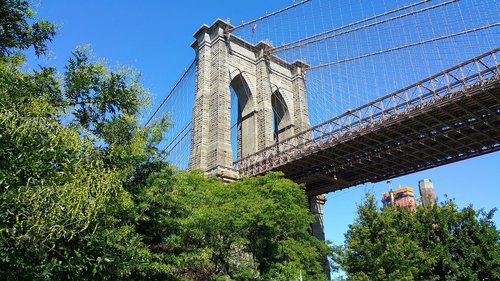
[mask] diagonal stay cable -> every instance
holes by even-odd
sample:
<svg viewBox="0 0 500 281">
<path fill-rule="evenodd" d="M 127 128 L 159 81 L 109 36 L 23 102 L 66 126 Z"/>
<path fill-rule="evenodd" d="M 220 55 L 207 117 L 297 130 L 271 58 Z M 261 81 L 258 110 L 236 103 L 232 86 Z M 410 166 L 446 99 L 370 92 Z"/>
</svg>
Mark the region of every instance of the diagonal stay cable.
<svg viewBox="0 0 500 281">
<path fill-rule="evenodd" d="M 409 5 L 403 6 L 393 10 L 389 11 L 373 16 L 354 22 L 350 23 L 346 25 L 331 29 L 318 34 L 317 34 L 304 38 L 276 47 L 272 52 L 277 52 L 281 50 L 290 46 L 294 45 L 320 37 L 341 30 L 357 25 L 392 14 L 398 12 L 414 7 L 424 4 L 433 0 L 425 0 L 423 1 L 417 2 Z"/>
<path fill-rule="evenodd" d="M 166 147 L 163 149 L 161 154 L 160 159 L 162 160 L 170 154 L 192 131 L 192 127 L 190 126 L 189 125 L 189 129 L 184 132 L 179 140 L 167 151 L 168 146 L 173 143 L 171 143 Z M 192 124 L 191 123 L 190 121 L 188 125 Z M 181 135 L 180 133 L 176 138 Z"/>
<path fill-rule="evenodd" d="M 232 32 L 237 29 L 244 27 L 262 20 L 276 15 L 306 3 L 311 1 L 313 0 L 304 0 L 302 1 L 286 7 L 277 11 L 271 13 L 260 17 L 256 19 L 246 22 L 234 27 L 227 30 L 228 32 Z"/>
<path fill-rule="evenodd" d="M 194 64 L 195 66 L 196 59 L 194 59 L 191 63 L 188 68 L 187 67 L 181 76 L 176 82 L 167 95 L 153 113 L 150 117 L 145 124 L 145 126 L 147 126 L 158 112 L 159 112 L 160 109 L 170 97 L 174 92 L 184 78 L 193 66 Z"/>
<path fill-rule="evenodd" d="M 271 49 L 271 53 L 275 53 L 289 50 L 298 48 L 303 46 L 322 41 L 336 37 L 354 32 L 371 27 L 382 24 L 392 21 L 401 19 L 410 16 L 417 14 L 440 7 L 448 5 L 452 3 L 458 2 L 460 0 L 452 0 L 435 5 L 418 10 L 410 12 L 393 17 L 383 20 L 375 22 L 365 25 L 351 29 L 338 33 L 333 34 L 323 37 L 312 40 L 311 41 L 303 42 L 299 44 L 286 47 L 278 47 L 272 50 Z"/>
<path fill-rule="evenodd" d="M 500 26 L 500 22 L 495 23 L 480 27 L 463 31 L 458 33 L 450 34 L 434 38 L 413 43 L 392 48 L 375 52 L 354 57 L 332 62 L 322 64 L 310 67 L 309 70 L 330 66 L 361 59 L 368 57 L 382 54 L 399 50 L 412 47 L 429 43 L 446 39 L 466 34 L 471 33 L 490 28 Z"/>
<path fill-rule="evenodd" d="M 373 106 L 377 103 L 389 98 L 397 94 L 422 85 L 425 83 L 458 69 L 482 59 L 483 58 L 489 56 L 495 57 L 495 54 L 500 51 L 500 48 L 496 48 L 487 52 L 447 69 L 440 72 L 422 80 L 379 98 L 375 100 L 330 119 L 322 123 L 298 133 L 286 139 L 281 141 L 280 143 L 271 145 L 260 150 L 254 153 L 236 161 L 235 160 L 235 165 L 242 162 L 265 153 L 267 151 L 275 151 L 275 147 L 281 144 L 292 140 L 300 137 L 309 133 L 314 130 L 340 119 L 352 114 L 354 112 L 358 112 L 364 108 L 368 107 Z M 496 61 L 494 62 L 495 66 L 491 66 L 491 71 L 496 68 Z M 471 76 L 462 78 L 468 81 Z M 434 96 L 431 89 L 429 96 Z M 477 77 L 477 74 L 473 75 Z M 498 22 L 497 25 L 500 25 Z"/>
<path fill-rule="evenodd" d="M 192 122 L 193 121 L 189 121 L 177 135 L 167 144 L 163 150 L 164 151 L 166 151 L 179 137 L 180 136 L 191 126 Z M 191 130 L 190 128 L 189 130 Z"/>
</svg>

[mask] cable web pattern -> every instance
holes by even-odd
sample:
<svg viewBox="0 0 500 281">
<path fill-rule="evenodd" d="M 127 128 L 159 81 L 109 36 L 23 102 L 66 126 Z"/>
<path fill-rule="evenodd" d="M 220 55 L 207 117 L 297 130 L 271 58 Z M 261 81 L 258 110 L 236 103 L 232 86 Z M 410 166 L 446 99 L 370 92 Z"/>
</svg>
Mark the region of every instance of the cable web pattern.
<svg viewBox="0 0 500 281">
<path fill-rule="evenodd" d="M 307 99 L 311 126 L 321 123 L 331 118 L 416 82 L 459 63 L 499 46 L 500 40 L 500 2 L 492 0 L 456 0 L 426 1 L 390 0 L 374 1 L 353 0 L 349 1 L 309 1 L 295 8 L 234 31 L 238 35 L 255 44 L 259 41 L 264 41 L 275 47 L 270 53 L 290 62 L 301 60 L 310 66 L 307 76 Z"/>
<path fill-rule="evenodd" d="M 347 0 L 341 1 L 307 0 L 295 2 L 290 7 L 235 27 L 228 32 L 253 44 L 263 41 L 271 45 L 268 55 L 280 58 L 288 62 L 303 61 L 309 66 L 306 75 L 306 91 L 310 125 L 314 126 L 403 88 L 500 46 L 500 0 Z M 188 163 L 191 140 L 191 114 L 194 98 L 195 64 L 191 64 L 153 116 L 167 114 L 172 120 L 173 128 L 169 131 L 161 148 L 170 153 L 166 157 L 181 169 L 185 169 Z M 237 103 L 232 90 L 233 95 L 231 108 L 233 151 L 238 147 L 234 142 L 237 131 Z M 280 118 L 277 113 L 273 118 Z"/>
<path fill-rule="evenodd" d="M 163 137 L 163 141 L 159 145 L 158 149 L 164 152 L 162 157 L 174 165 L 179 169 L 185 170 L 188 166 L 191 142 L 192 107 L 194 102 L 196 65 L 194 60 L 186 69 L 152 114 L 147 123 L 164 116 L 168 118 L 171 127 L 166 131 Z"/>
</svg>

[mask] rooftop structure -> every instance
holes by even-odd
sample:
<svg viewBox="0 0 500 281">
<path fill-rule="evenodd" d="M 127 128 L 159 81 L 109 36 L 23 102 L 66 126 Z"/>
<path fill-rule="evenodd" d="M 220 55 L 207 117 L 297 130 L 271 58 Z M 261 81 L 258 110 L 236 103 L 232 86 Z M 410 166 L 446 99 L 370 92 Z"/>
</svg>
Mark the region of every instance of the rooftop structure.
<svg viewBox="0 0 500 281">
<path fill-rule="evenodd" d="M 390 190 L 389 192 L 384 192 L 382 195 L 382 201 L 384 204 L 384 206 L 390 205 L 391 206 L 395 206 L 402 207 L 414 210 L 416 205 L 415 200 L 413 188 L 409 187 L 401 187 L 394 190 Z"/>
<path fill-rule="evenodd" d="M 430 179 L 424 179 L 419 181 L 419 188 L 421 200 L 423 207 L 426 208 L 432 207 L 433 206 L 436 200 L 433 183 Z"/>
</svg>

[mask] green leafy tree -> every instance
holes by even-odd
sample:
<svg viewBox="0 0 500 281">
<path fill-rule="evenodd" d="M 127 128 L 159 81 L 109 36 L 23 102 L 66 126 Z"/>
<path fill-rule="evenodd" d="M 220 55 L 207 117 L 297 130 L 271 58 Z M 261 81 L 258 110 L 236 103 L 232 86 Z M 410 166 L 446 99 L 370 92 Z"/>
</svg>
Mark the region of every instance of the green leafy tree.
<svg viewBox="0 0 500 281">
<path fill-rule="evenodd" d="M 0 1 L 1 24 L 0 49 L 0 275 L 7 280 L 208 280 L 288 280 L 297 278 L 301 270 L 306 280 L 319 280 L 323 279 L 320 261 L 329 250 L 327 246 L 310 235 L 310 224 L 314 218 L 308 211 L 306 197 L 302 187 L 275 174 L 223 184 L 219 179 L 207 179 L 200 173 L 175 172 L 169 164 L 160 160 L 162 155 L 156 148 L 168 126 L 164 118 L 141 127 L 141 113 L 147 105 L 147 93 L 141 85 L 139 73 L 124 67 L 113 69 L 93 57 L 88 47 L 77 48 L 70 58 L 63 74 L 58 74 L 54 67 L 25 72 L 18 69 L 25 59 L 18 51 L 33 47 L 38 55 L 46 52 L 46 43 L 54 34 L 54 26 L 41 20 L 35 20 L 26 1 Z"/>
<path fill-rule="evenodd" d="M 33 47 L 37 55 L 45 54 L 47 50 L 46 41 L 51 41 L 55 33 L 55 29 L 54 25 L 42 19 L 36 19 L 33 10 L 30 9 L 30 2 L 21 0 L 0 0 L 0 57 L 10 56 L 21 50 L 27 49 Z"/>
<path fill-rule="evenodd" d="M 190 173 L 180 173 L 176 175 L 178 192 L 182 193 L 181 197 L 184 213 L 178 218 L 180 232 L 170 235 L 167 243 L 183 245 L 179 253 L 179 267 L 184 277 L 196 280 L 227 278 L 238 280 L 258 279 L 263 280 L 289 280 L 298 278 L 301 270 L 306 280 L 320 280 L 324 278 L 320 261 L 328 252 L 329 248 L 310 234 L 310 224 L 315 220 L 308 210 L 306 197 L 302 187 L 284 178 L 280 174 L 270 173 L 265 176 L 253 178 L 245 178 L 225 185 L 217 179 L 205 179 L 202 174 Z"/>
<path fill-rule="evenodd" d="M 139 113 L 147 102 L 146 93 L 140 84 L 138 73 L 125 68 L 110 70 L 105 64 L 93 59 L 86 47 L 77 49 L 70 59 L 62 80 L 53 68 L 42 68 L 38 71 L 24 72 L 17 68 L 24 61 L 22 56 L 5 57 L 32 46 L 39 55 L 46 51 L 45 42 L 53 36 L 53 25 L 40 21 L 28 26 L 33 14 L 26 1 L 1 1 L 2 36 L 0 42 L 0 141 L 0 267 L 1 275 L 9 280 L 28 280 L 81 279 L 83 275 L 93 279 L 113 279 L 144 275 L 152 256 L 141 235 L 136 232 L 137 211 L 134 193 L 130 192 L 145 182 L 149 175 L 167 168 L 167 164 L 158 160 L 157 145 L 167 124 L 162 120 L 145 127 L 139 126 Z"/>
<path fill-rule="evenodd" d="M 346 234 L 346 241 L 344 246 L 336 248 L 334 260 L 347 274 L 348 280 L 497 280 L 500 276 L 500 233 L 496 228 L 491 219 L 495 210 L 489 212 L 477 211 L 470 207 L 459 209 L 454 202 L 449 200 L 441 204 L 436 204 L 431 208 L 425 209 L 419 205 L 415 212 L 404 208 L 390 207 L 378 209 L 373 195 L 367 195 L 366 199 L 358 208 L 357 217 Z"/>
</svg>

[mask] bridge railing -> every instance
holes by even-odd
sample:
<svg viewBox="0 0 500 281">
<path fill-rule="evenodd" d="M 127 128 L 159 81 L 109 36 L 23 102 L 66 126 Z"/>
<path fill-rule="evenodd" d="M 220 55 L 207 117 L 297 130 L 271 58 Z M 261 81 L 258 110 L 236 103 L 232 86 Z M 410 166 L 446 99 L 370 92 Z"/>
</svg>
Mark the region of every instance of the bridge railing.
<svg viewBox="0 0 500 281">
<path fill-rule="evenodd" d="M 404 88 L 384 96 L 378 99 L 333 118 L 255 153 L 234 162 L 234 167 L 244 176 L 253 176 L 283 165 L 294 160 L 312 153 L 325 145 L 333 145 L 343 139 L 363 129 L 369 128 L 409 111 L 417 109 L 423 104 L 443 96 L 455 93 L 459 93 L 500 73 L 500 67 L 498 57 L 500 53 L 500 47 L 487 52 Z"/>
</svg>

